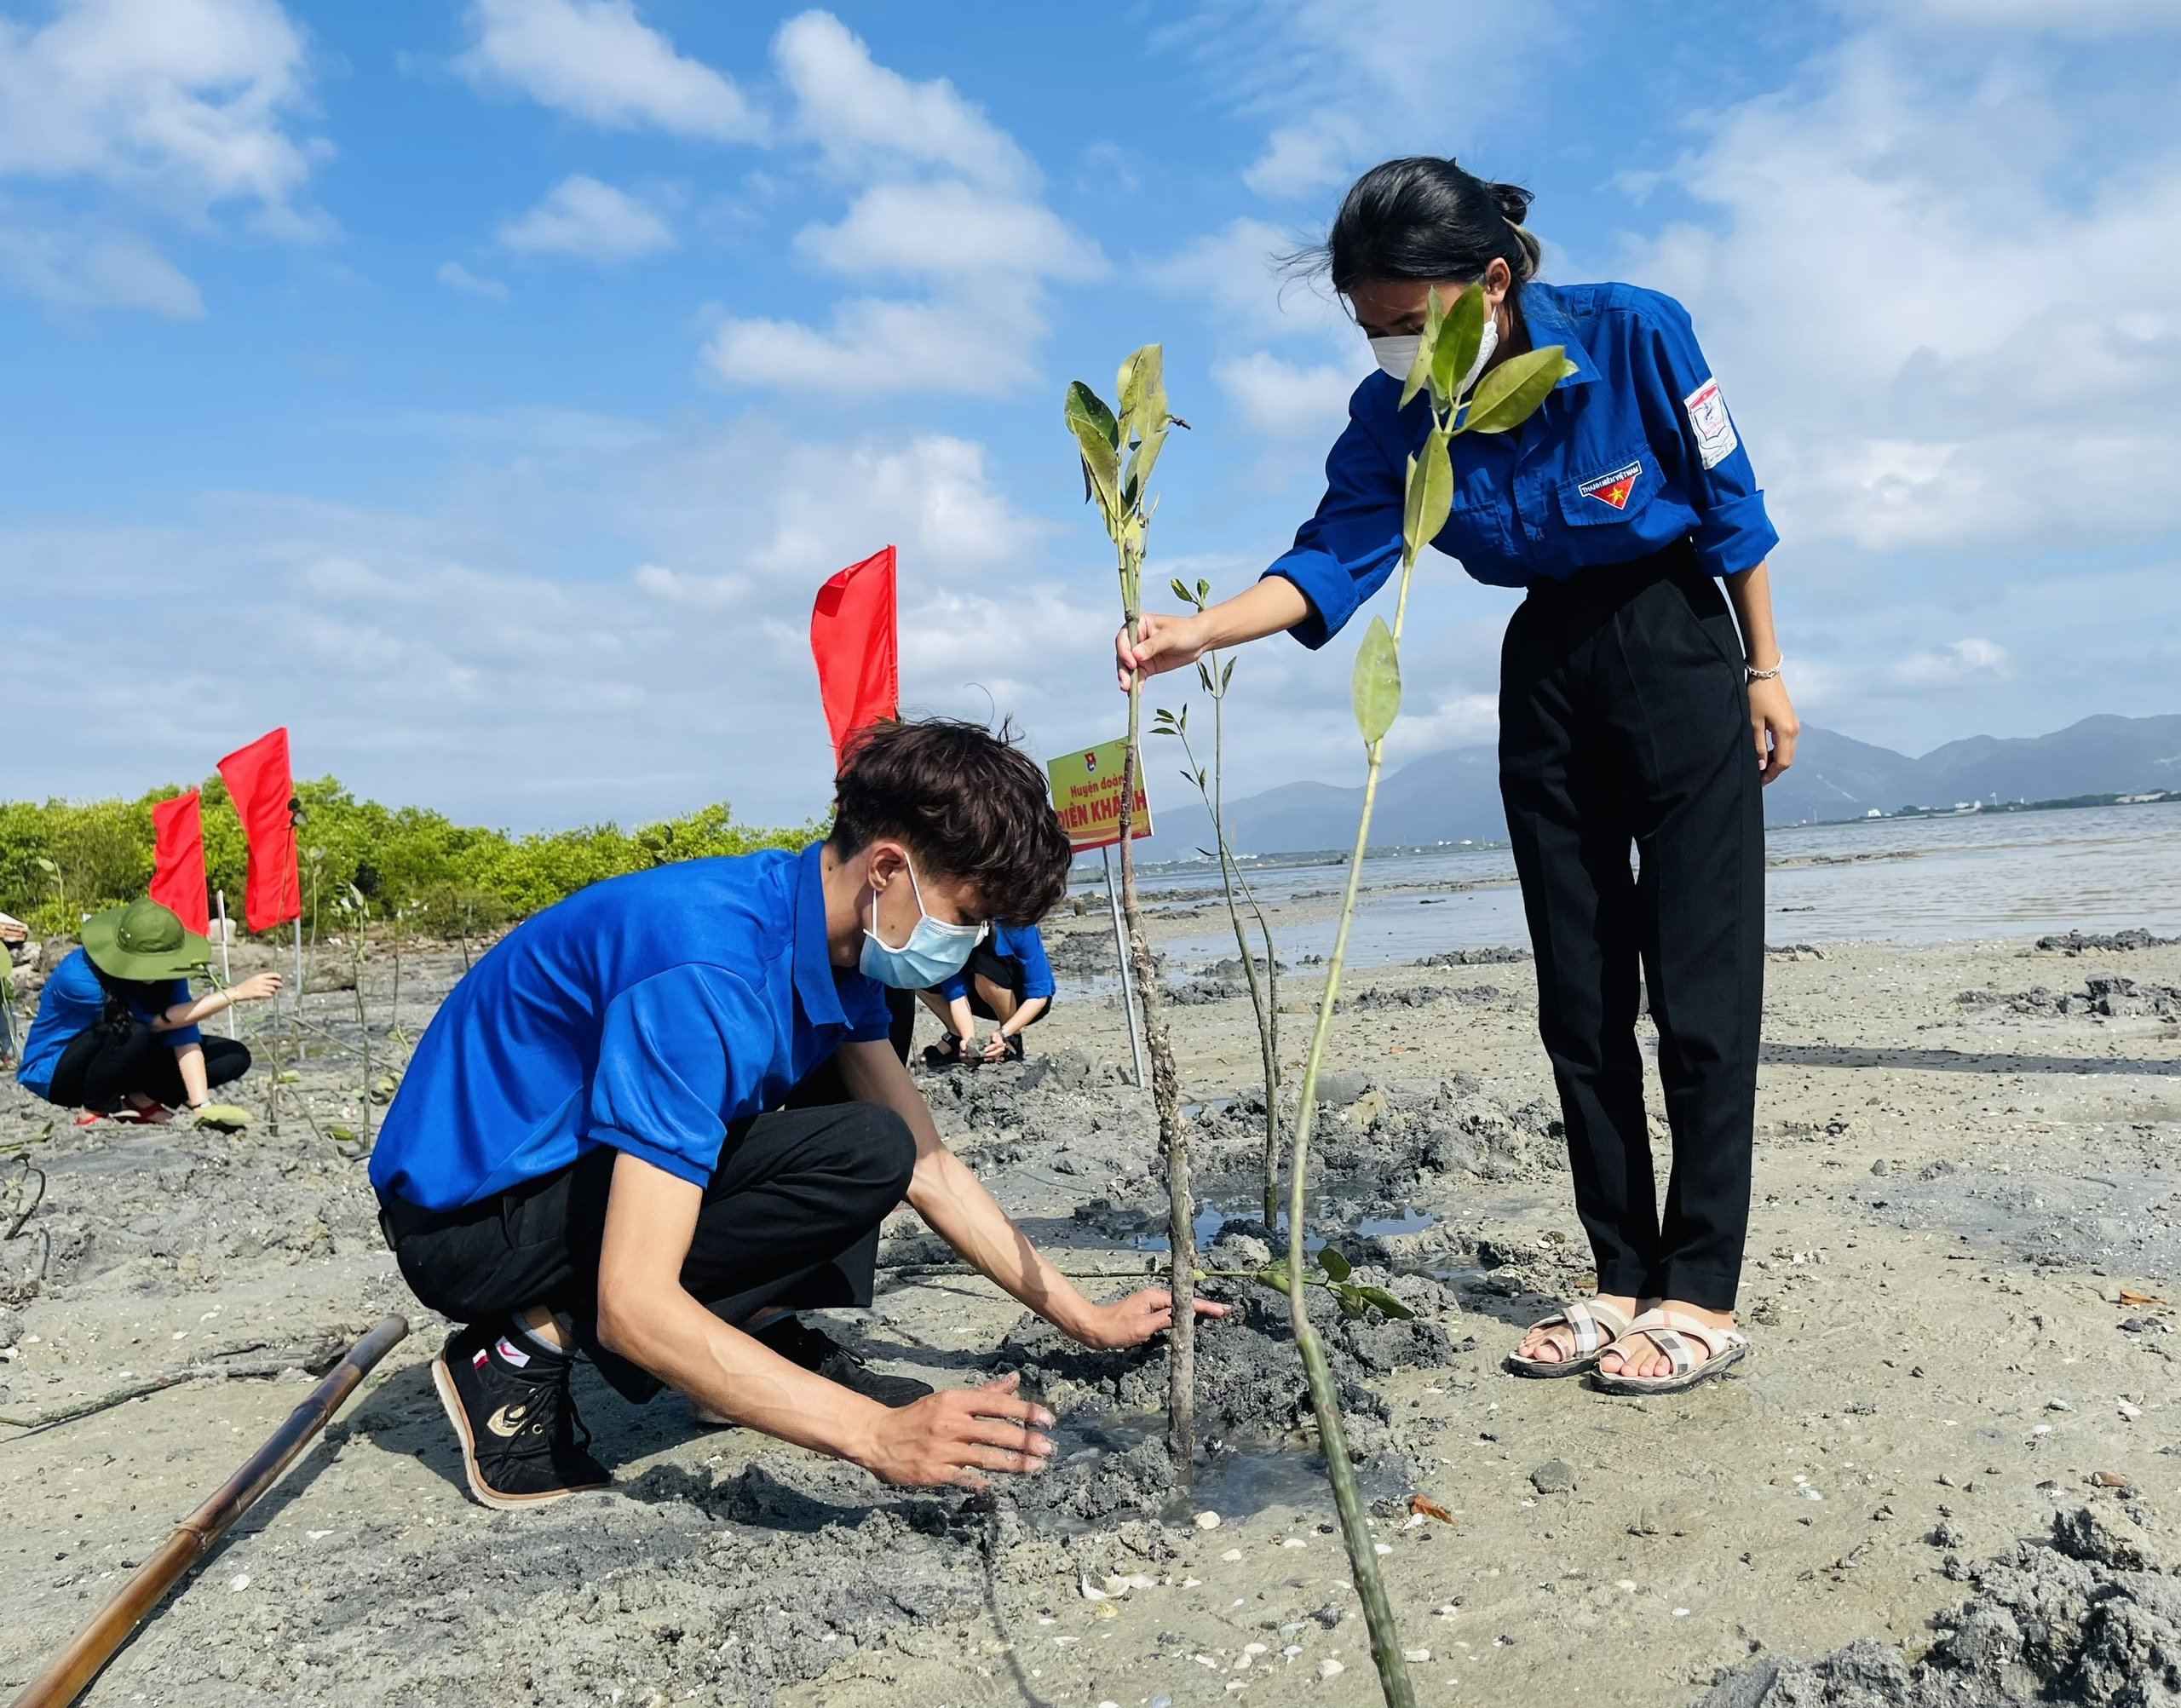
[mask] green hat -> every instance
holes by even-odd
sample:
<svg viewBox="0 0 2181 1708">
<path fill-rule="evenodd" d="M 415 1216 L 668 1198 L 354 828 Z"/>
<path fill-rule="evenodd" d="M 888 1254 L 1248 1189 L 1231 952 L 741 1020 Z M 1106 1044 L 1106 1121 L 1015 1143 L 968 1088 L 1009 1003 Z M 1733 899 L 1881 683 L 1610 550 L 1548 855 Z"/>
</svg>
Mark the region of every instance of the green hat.
<svg viewBox="0 0 2181 1708">
<path fill-rule="evenodd" d="M 84 950 L 98 969 L 118 979 L 148 982 L 181 978 L 210 961 L 211 945 L 207 938 L 187 929 L 176 912 L 151 899 L 144 898 L 85 918 L 80 934 Z"/>
</svg>

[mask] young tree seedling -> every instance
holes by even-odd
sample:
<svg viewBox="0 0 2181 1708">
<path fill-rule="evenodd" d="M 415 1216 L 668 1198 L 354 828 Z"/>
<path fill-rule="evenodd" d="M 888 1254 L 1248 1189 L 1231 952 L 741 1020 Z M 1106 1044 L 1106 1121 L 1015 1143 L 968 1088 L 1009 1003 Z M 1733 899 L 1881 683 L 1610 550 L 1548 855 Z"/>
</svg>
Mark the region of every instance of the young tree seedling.
<svg viewBox="0 0 2181 1708">
<path fill-rule="evenodd" d="M 1119 804 L 1121 899 L 1130 958 L 1142 1009 L 1160 1148 L 1169 1185 L 1171 1305 L 1167 1439 L 1177 1475 L 1188 1481 L 1194 1470 L 1194 1285 L 1195 1256 L 1188 1152 L 1179 1107 L 1177 1076 L 1137 889 L 1131 834 L 1138 768 L 1142 682 L 1140 671 L 1131 677 Z M 1073 381 L 1065 394 L 1064 421 L 1079 449 L 1087 502 L 1095 500 L 1116 554 L 1125 620 L 1130 633 L 1137 632 L 1146 533 L 1156 503 L 1146 501 L 1149 480 L 1170 427 L 1188 425 L 1168 412 L 1160 345 L 1142 346 L 1122 362 L 1118 378 L 1119 417 L 1086 384 Z"/>
<path fill-rule="evenodd" d="M 1559 345 L 1528 351 L 1499 362 L 1469 394 L 1457 390 L 1480 348 L 1485 308 L 1481 287 L 1471 285 L 1447 307 L 1430 292 L 1425 325 L 1400 400 L 1404 411 L 1420 392 L 1428 394 L 1430 423 L 1422 446 L 1407 463 L 1401 566 L 1393 626 L 1373 615 L 1361 646 L 1351 677 L 1351 700 L 1367 761 L 1365 789 L 1338 921 L 1300 1088 L 1292 1163 L 1286 1269 L 1291 1316 L 1382 1688 L 1390 1708 L 1413 1708 L 1413 1697 L 1342 1424 L 1330 1368 L 1306 1308 L 1303 1221 L 1309 1145 L 1315 1122 L 1316 1090 L 1357 900 L 1387 733 L 1396 718 L 1401 695 L 1398 651 L 1417 557 L 1443 526 L 1451 510 L 1453 483 L 1448 447 L 1452 437 L 1469 432 L 1506 432 L 1521 424 L 1572 368 Z"/>
<path fill-rule="evenodd" d="M 1251 998 L 1260 1042 L 1266 1125 L 1262 1210 L 1269 1238 L 1278 1229 L 1280 1156 L 1278 964 L 1269 923 L 1234 856 L 1223 818 L 1223 703 L 1235 661 L 1230 658 L 1223 664 L 1214 651 L 1197 663 L 1198 679 L 1214 705 L 1211 762 L 1208 769 L 1198 762 L 1187 728 L 1188 709 L 1155 710 L 1153 732 L 1180 739 L 1187 762 L 1183 775 L 1197 790 L 1211 819 L 1226 907 Z M 1265 978 L 1262 986 L 1237 900 L 1237 890 L 1254 917 L 1262 939 Z M 1211 584 L 1200 578 L 1193 589 L 1177 577 L 1170 584 L 1177 596 L 1202 611 L 1211 597 Z"/>
</svg>

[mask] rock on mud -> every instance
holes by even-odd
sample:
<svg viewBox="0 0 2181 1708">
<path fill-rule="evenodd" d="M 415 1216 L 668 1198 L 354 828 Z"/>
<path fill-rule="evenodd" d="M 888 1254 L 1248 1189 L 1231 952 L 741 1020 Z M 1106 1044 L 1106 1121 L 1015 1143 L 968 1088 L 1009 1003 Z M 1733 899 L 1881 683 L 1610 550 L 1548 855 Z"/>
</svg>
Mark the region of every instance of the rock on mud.
<svg viewBox="0 0 2181 1708">
<path fill-rule="evenodd" d="M 1977 1593 L 1952 1614 L 1948 1630 L 1912 1666 L 1897 1650 L 1869 1637 L 1808 1662 L 1766 1658 L 1747 1664 L 1719 1679 L 1695 1708 L 2010 1708 L 2033 1702 L 2077 1705 L 2079 1708 L 2157 1708 L 2181 1701 L 2181 1583 L 2172 1540 L 2149 1512 L 2114 1500 L 2055 1514 L 2050 1540 L 2028 1540 L 1970 1572 Z"/>
</svg>

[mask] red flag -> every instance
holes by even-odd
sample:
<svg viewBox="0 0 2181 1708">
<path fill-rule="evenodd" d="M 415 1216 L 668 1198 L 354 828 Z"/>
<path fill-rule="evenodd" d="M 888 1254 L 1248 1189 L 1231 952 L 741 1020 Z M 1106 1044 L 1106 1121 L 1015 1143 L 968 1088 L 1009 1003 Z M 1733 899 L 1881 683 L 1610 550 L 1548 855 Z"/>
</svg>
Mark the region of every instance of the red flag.
<svg viewBox="0 0 2181 1708">
<path fill-rule="evenodd" d="M 830 733 L 837 759 L 844 761 L 853 733 L 897 714 L 899 693 L 895 606 L 895 548 L 890 545 L 833 575 L 820 589 L 813 611 L 810 635 Z"/>
<path fill-rule="evenodd" d="M 249 853 L 245 909 L 245 921 L 250 930 L 261 931 L 297 917 L 301 911 L 299 877 L 291 808 L 293 789 L 286 728 L 277 728 L 217 762 L 245 832 Z"/>
<path fill-rule="evenodd" d="M 148 889 L 149 897 L 175 912 L 187 929 L 203 936 L 210 927 L 199 793 L 194 787 L 181 795 L 154 804 L 151 810 L 155 840 L 154 871 Z"/>
</svg>

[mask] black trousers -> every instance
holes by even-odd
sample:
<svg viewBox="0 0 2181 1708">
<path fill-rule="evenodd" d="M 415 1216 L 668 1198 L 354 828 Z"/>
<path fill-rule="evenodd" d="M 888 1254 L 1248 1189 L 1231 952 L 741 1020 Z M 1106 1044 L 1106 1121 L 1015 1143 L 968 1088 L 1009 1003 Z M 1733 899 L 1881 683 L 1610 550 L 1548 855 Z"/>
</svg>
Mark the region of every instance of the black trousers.
<svg viewBox="0 0 2181 1708">
<path fill-rule="evenodd" d="M 914 1161 L 914 1142 L 899 1114 L 874 1103 L 842 1102 L 764 1113 L 733 1124 L 705 1195 L 680 1281 L 690 1294 L 730 1322 L 741 1322 L 762 1309 L 870 1305 L 880 1222 L 905 1197 Z M 596 1278 L 615 1152 L 601 1146 L 563 1168 L 455 1211 L 433 1213 L 394 1199 L 382 1206 L 381 1224 L 408 1285 L 424 1305 L 462 1323 L 497 1320 L 538 1304 L 570 1315 L 584 1347 L 608 1381 L 630 1400 L 648 1399 L 661 1385 L 647 1373 L 596 1343 Z"/>
<path fill-rule="evenodd" d="M 968 977 L 967 999 L 973 1015 L 981 1019 L 997 1020 L 1000 1018 L 979 990 L 977 981 L 981 978 L 1011 992 L 1019 1003 L 1023 999 L 1024 969 L 1019 962 L 995 954 L 987 945 L 979 944 L 964 969 Z M 1035 1024 L 1051 1012 L 1050 1004 L 1027 1024 Z"/>
<path fill-rule="evenodd" d="M 1718 584 L 1698 570 L 1684 543 L 1646 561 L 1534 585 L 1509 624 L 1503 651 L 1499 746 L 1503 797 L 1536 960 L 1540 1030 L 1561 1096 L 1578 1212 L 1592 1244 L 1601 1291 L 1732 1308 L 1747 1236 L 1763 978 L 1764 822 L 1739 635 Z M 1672 1139 L 1672 1168 L 1661 1214 L 1656 1196 L 1637 1038 L 1639 964 L 1659 1037 L 1659 1067 Z"/>
<path fill-rule="evenodd" d="M 173 1043 L 142 1021 L 101 1021 L 79 1033 L 63 1048 L 49 1084 L 49 1100 L 56 1105 L 111 1112 L 120 1107 L 131 1094 L 147 1096 L 170 1107 L 181 1106 L 187 1099 Z M 240 1078 L 252 1063 L 250 1050 L 237 1040 L 205 1034 L 200 1040 L 208 1088 L 216 1088 Z"/>
</svg>

